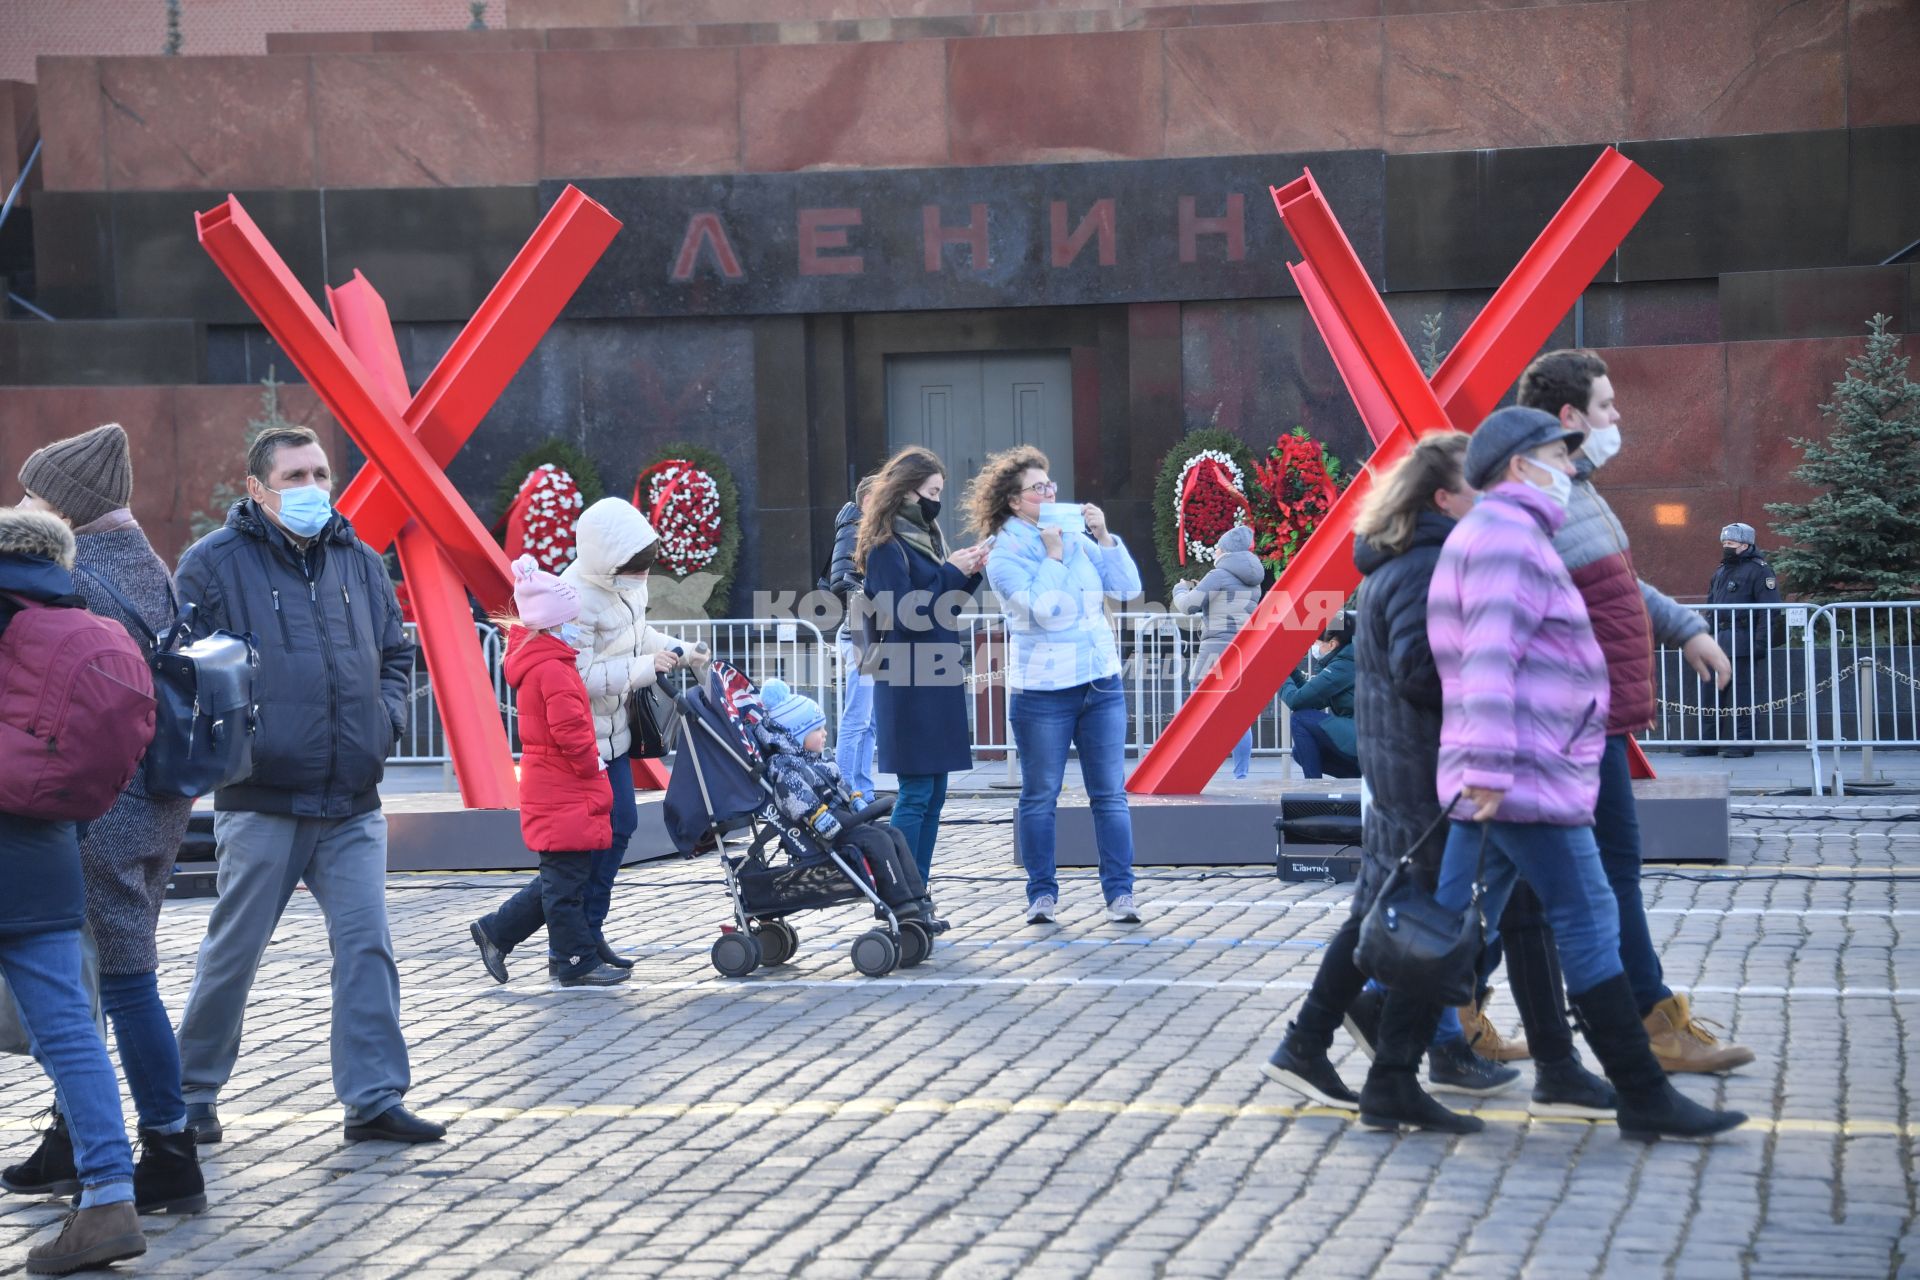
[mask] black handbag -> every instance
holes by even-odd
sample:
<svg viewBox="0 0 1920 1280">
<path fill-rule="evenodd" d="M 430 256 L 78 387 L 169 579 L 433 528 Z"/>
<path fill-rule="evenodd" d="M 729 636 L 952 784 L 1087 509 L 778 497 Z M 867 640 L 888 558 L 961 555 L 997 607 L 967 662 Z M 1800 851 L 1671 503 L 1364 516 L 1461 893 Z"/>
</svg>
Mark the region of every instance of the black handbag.
<svg viewBox="0 0 1920 1280">
<path fill-rule="evenodd" d="M 672 696 L 662 684 L 664 677 L 657 674 L 654 683 L 634 690 L 628 697 L 628 711 L 632 743 L 629 753 L 636 758 L 657 759 L 665 757 L 674 750 L 681 727 Z"/>
<path fill-rule="evenodd" d="M 1412 850 L 1402 857 L 1362 918 L 1354 956 L 1355 967 L 1387 988 L 1438 1006 L 1473 1005 L 1478 995 L 1478 967 L 1484 944 L 1484 920 L 1481 908 L 1487 829 L 1482 823 L 1478 863 L 1470 902 L 1458 911 L 1441 906 L 1419 883 L 1412 861 Z M 1453 808 L 1451 801 L 1436 820 L 1413 844 L 1416 850 Z"/>
<path fill-rule="evenodd" d="M 258 716 L 252 697 L 259 656 L 251 636 L 219 631 L 183 647 L 178 641 L 191 629 L 192 604 L 164 639 L 154 634 L 128 599 L 102 576 L 82 567 L 81 572 L 111 596 L 139 633 L 147 649 L 157 704 L 156 733 L 143 761 L 139 777 L 142 790 L 152 797 L 199 797 L 243 780 L 253 771 L 252 750 Z"/>
</svg>

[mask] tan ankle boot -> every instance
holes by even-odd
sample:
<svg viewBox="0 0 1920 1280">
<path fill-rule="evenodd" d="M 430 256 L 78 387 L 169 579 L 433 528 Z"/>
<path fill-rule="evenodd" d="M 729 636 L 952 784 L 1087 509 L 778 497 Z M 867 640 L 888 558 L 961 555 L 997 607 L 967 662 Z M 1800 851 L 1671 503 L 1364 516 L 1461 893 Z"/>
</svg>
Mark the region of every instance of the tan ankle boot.
<svg viewBox="0 0 1920 1280">
<path fill-rule="evenodd" d="M 96 1268 L 144 1254 L 147 1248 L 133 1202 L 129 1200 L 77 1210 L 66 1219 L 58 1236 L 52 1241 L 36 1246 L 29 1251 L 26 1270 L 33 1275 L 62 1275 L 76 1271 Z"/>
<path fill-rule="evenodd" d="M 1525 1039 L 1512 1040 L 1505 1038 L 1485 1013 L 1485 998 L 1479 1004 L 1457 1007 L 1457 1013 L 1468 1044 L 1481 1058 L 1498 1062 L 1504 1062 L 1529 1059 L 1531 1054 Z"/>
<path fill-rule="evenodd" d="M 1721 1043 L 1708 1024 L 1694 1018 L 1686 995 L 1675 994 L 1657 1005 L 1643 1020 L 1654 1054 L 1667 1073 L 1721 1074 L 1751 1063 L 1755 1056 L 1752 1050 L 1739 1045 Z"/>
</svg>

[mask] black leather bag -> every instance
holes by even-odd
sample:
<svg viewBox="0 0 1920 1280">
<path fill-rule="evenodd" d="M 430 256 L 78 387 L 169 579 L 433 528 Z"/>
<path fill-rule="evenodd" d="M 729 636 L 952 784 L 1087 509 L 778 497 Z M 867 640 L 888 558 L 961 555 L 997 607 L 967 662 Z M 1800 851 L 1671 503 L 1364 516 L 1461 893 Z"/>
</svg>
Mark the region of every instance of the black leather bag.
<svg viewBox="0 0 1920 1280">
<path fill-rule="evenodd" d="M 628 704 L 631 738 L 630 754 L 636 758 L 657 759 L 665 757 L 674 750 L 681 727 L 671 693 L 663 684 L 664 676 L 657 675 L 654 683 L 635 690 L 629 695 Z"/>
<path fill-rule="evenodd" d="M 245 779 L 253 771 L 252 748 L 258 718 L 252 695 L 259 660 L 252 636 L 220 631 L 182 647 L 178 642 L 191 629 L 192 604 L 163 640 L 150 629 L 130 602 L 101 575 L 82 568 L 82 572 L 111 596 L 136 628 L 147 649 L 157 703 L 156 731 L 139 774 L 141 789 L 153 797 L 199 797 Z"/>
<path fill-rule="evenodd" d="M 1444 908 L 1422 887 L 1412 863 L 1411 851 L 1402 857 L 1362 919 L 1354 959 L 1357 968 L 1389 989 L 1441 1007 L 1473 1005 L 1478 995 L 1478 966 L 1484 943 L 1484 920 L 1481 908 L 1487 829 L 1482 823 L 1479 857 L 1471 899 L 1463 910 Z M 1452 809 L 1452 803 L 1414 844 L 1415 850 Z"/>
</svg>

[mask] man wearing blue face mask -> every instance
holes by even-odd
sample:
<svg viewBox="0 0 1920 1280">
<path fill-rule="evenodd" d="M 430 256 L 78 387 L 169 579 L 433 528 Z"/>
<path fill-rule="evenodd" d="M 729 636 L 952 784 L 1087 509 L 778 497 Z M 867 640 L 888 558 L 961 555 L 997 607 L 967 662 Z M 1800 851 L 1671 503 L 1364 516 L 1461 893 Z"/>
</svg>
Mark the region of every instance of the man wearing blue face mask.
<svg viewBox="0 0 1920 1280">
<path fill-rule="evenodd" d="M 332 1065 L 348 1140 L 429 1141 L 443 1137 L 445 1127 L 413 1116 L 401 1103 L 411 1078 L 399 1016 L 399 986 L 385 909 L 386 825 L 377 788 L 391 747 L 406 725 L 410 659 L 395 593 L 379 556 L 331 509 L 332 473 L 317 435 L 299 427 L 265 431 L 248 449 L 247 497 L 231 507 L 226 525 L 185 552 L 175 579 L 196 636 L 220 629 L 253 635 L 261 658 L 255 684 L 258 719 L 251 776 L 216 793 L 218 892 L 178 1035 L 189 1128 L 202 1145 L 223 1138 L 215 1104 L 237 1061 L 245 1006 L 258 966 L 295 886 L 304 881 L 326 918 L 332 961 Z"/>
</svg>

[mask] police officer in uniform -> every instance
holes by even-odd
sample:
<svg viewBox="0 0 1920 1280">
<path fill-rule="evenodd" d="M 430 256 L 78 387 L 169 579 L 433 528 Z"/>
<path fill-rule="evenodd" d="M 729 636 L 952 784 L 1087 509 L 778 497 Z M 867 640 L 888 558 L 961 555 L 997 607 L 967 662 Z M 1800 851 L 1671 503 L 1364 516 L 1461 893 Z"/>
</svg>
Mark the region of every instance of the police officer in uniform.
<svg viewBox="0 0 1920 1280">
<path fill-rule="evenodd" d="M 1716 618 L 1716 637 L 1734 665 L 1734 677 L 1719 694 L 1722 710 L 1738 706 L 1748 708 L 1767 701 L 1771 684 L 1767 677 L 1776 618 L 1760 612 L 1735 611 Z M 1757 551 L 1754 527 L 1735 521 L 1720 530 L 1722 558 L 1709 587 L 1708 604 L 1778 604 L 1782 602 L 1775 571 Z M 1754 737 L 1754 715 L 1722 715 L 1716 735 L 1740 744 Z M 1687 755 L 1719 754 L 1726 757 L 1750 757 L 1751 747 L 1733 745 L 1721 748 L 1701 747 L 1687 749 Z"/>
</svg>

